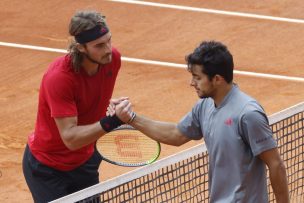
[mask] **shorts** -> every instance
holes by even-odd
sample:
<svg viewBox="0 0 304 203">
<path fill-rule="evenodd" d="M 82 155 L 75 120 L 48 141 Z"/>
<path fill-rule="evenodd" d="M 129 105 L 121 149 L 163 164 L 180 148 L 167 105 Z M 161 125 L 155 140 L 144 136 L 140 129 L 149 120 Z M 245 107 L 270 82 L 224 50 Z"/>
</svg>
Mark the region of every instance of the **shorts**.
<svg viewBox="0 0 304 203">
<path fill-rule="evenodd" d="M 32 154 L 30 150 L 28 144 L 25 149 L 23 160 L 23 171 L 25 178 L 27 184 L 32 194 L 33 199 L 35 203 L 43 203 L 51 201 L 75 192 L 93 185 L 99 183 L 99 174 L 98 169 L 100 165 L 102 158 L 98 151 L 96 149 L 95 151 L 88 161 L 79 167 L 73 170 L 69 171 L 61 171 L 47 166 L 38 161 Z"/>
</svg>

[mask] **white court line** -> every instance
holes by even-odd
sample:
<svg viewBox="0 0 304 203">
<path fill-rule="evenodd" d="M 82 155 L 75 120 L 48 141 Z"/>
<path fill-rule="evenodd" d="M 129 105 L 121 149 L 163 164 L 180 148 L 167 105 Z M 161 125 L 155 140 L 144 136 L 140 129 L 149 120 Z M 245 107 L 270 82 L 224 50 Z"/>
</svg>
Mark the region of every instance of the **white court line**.
<svg viewBox="0 0 304 203">
<path fill-rule="evenodd" d="M 186 6 L 175 5 L 159 3 L 149 2 L 145 1 L 131 0 L 108 0 L 108 1 L 124 3 L 135 4 L 141 5 L 158 7 L 175 9 L 191 11 L 208 13 L 225 15 L 234 16 L 244 17 L 251 18 L 268 20 L 279 21 L 293 23 L 299 23 L 304 24 L 304 19 L 298 19 L 279 17 L 271 16 L 254 14 L 237 12 L 228 11 L 211 9 L 201 8 L 192 7 Z"/>
<path fill-rule="evenodd" d="M 248 76 L 258 77 L 276 79 L 287 80 L 300 82 L 304 82 L 304 78 L 300 77 L 295 77 L 279 75 L 260 73 L 234 70 L 235 75 L 236 74 Z M 124 61 L 138 63 L 152 65 L 164 66 L 177 68 L 181 68 L 185 69 L 187 65 L 183 64 L 180 64 L 167 62 L 155 61 L 151 60 L 141 59 L 126 57 L 122 57 L 123 62 Z M 16 48 L 20 48 L 34 50 L 51 52 L 62 53 L 67 53 L 67 51 L 63 49 L 50 48 L 38 46 L 28 45 L 18 44 L 14 43 L 0 42 L 0 46 L 12 47 Z"/>
</svg>

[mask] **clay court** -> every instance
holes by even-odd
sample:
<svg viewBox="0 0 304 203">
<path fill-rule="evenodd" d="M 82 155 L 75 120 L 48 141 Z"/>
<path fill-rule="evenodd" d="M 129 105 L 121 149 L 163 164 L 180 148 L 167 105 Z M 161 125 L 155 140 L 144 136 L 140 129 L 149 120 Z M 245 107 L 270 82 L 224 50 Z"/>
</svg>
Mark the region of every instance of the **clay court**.
<svg viewBox="0 0 304 203">
<path fill-rule="evenodd" d="M 156 0 L 150 1 L 170 5 L 179 5 L 183 8 L 201 8 L 283 18 L 288 20 L 258 18 L 190 10 L 133 4 L 100 0 L 61 0 L 46 1 L 30 0 L 22 2 L 15 0 L 2 0 L 0 16 L 0 42 L 37 46 L 65 50 L 69 44 L 68 27 L 70 18 L 78 9 L 93 9 L 103 12 L 106 16 L 112 33 L 113 45 L 120 50 L 123 57 L 179 64 L 184 64 L 184 56 L 189 53 L 203 40 L 214 40 L 221 41 L 228 46 L 234 57 L 236 73 L 234 79 L 241 89 L 257 99 L 264 107 L 269 115 L 304 101 L 304 42 L 303 38 L 304 30 L 304 0 L 286 0 L 252 1 L 248 0 L 226 1 L 219 0 L 209 1 L 187 0 Z M 0 86 L 0 202 L 32 202 L 31 195 L 24 180 L 21 164 L 23 152 L 29 133 L 33 130 L 35 123 L 39 85 L 43 74 L 49 63 L 64 53 L 7 46 L 2 44 L 0 48 L 1 71 Z M 194 90 L 189 85 L 190 75 L 185 68 L 180 68 L 134 62 L 123 60 L 121 69 L 114 92 L 114 97 L 129 96 L 136 112 L 157 119 L 176 122 L 195 104 L 198 98 Z M 121 167 L 102 163 L 100 173 L 102 181 L 134 169 Z M 193 141 L 179 148 L 162 145 L 161 158 L 198 144 Z M 262 76 L 256 73 L 267 74 Z"/>
</svg>

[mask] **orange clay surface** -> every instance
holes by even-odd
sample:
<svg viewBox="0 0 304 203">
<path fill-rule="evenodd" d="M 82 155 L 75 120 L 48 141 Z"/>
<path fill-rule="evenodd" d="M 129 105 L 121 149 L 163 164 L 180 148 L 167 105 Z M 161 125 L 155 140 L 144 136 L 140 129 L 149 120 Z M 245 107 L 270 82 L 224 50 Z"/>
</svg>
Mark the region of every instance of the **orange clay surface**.
<svg viewBox="0 0 304 203">
<path fill-rule="evenodd" d="M 189 53 L 203 40 L 219 40 L 226 44 L 234 56 L 236 70 L 274 74 L 289 76 L 304 77 L 304 42 L 303 38 L 304 30 L 303 24 L 222 15 L 119 3 L 100 0 L 60 0 L 44 1 L 30 0 L 26 1 L 10 0 L 0 0 L 0 41 L 64 49 L 68 46 L 69 40 L 67 29 L 70 17 L 79 9 L 93 9 L 101 11 L 106 15 L 113 35 L 113 45 L 119 49 L 123 56 L 175 63 L 184 63 L 184 56 Z M 58 53 L 0 46 L 1 73 L 0 80 L 0 202 L 32 202 L 31 195 L 24 180 L 21 164 L 23 152 L 28 135 L 34 128 L 37 106 L 38 89 L 43 72 L 54 58 L 62 54 Z M 190 75 L 186 70 L 160 66 L 126 62 L 124 60 L 115 88 L 114 97 L 129 96 L 136 112 L 155 119 L 176 122 L 192 107 L 197 100 L 196 92 L 189 86 Z M 235 82 L 246 92 L 257 99 L 264 107 L 268 115 L 303 101 L 304 97 L 303 82 L 235 75 Z M 244 12 L 290 18 L 304 19 L 303 7 L 304 1 L 298 0 L 283 0 L 255 1 L 247 0 L 225 1 L 220 0 L 208 1 L 184 0 L 152 0 L 155 2 L 231 11 Z M 106 180 L 134 169 L 121 167 L 103 163 L 100 168 L 101 181 Z M 162 146 L 161 158 L 202 142 L 194 141 L 180 147 Z"/>
</svg>

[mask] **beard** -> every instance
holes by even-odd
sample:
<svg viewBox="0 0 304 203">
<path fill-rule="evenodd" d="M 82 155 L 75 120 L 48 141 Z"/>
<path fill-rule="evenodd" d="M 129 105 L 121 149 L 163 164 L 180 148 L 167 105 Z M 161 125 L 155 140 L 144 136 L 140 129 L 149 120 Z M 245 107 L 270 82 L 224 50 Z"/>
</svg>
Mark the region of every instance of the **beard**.
<svg viewBox="0 0 304 203">
<path fill-rule="evenodd" d="M 100 65 L 104 65 L 110 63 L 112 59 L 111 56 L 111 54 L 108 54 L 102 57 L 102 59 L 105 58 L 110 58 L 110 59 L 106 61 L 108 62 L 104 62 L 100 61 L 102 60 L 98 61 L 92 58 L 89 54 L 85 53 L 83 53 L 86 58 L 93 63 Z"/>
<path fill-rule="evenodd" d="M 213 98 L 214 92 L 209 90 L 210 91 L 207 91 L 197 92 L 199 98 L 201 99 L 210 98 L 210 97 Z"/>
<path fill-rule="evenodd" d="M 198 95 L 200 99 L 204 99 L 212 97 L 209 95 L 204 94 L 202 95 Z"/>
<path fill-rule="evenodd" d="M 199 98 L 201 99 L 205 99 L 210 97 L 211 96 L 204 95 L 200 95 Z"/>
</svg>

